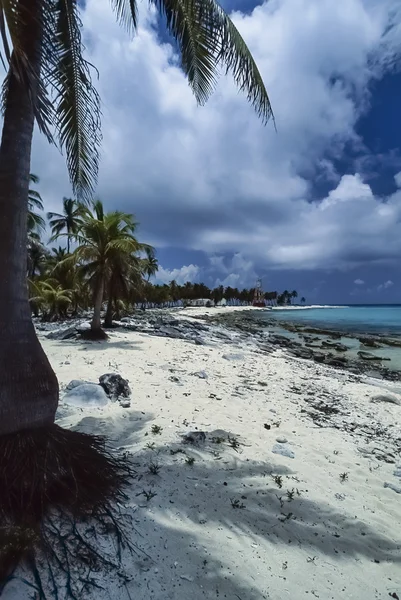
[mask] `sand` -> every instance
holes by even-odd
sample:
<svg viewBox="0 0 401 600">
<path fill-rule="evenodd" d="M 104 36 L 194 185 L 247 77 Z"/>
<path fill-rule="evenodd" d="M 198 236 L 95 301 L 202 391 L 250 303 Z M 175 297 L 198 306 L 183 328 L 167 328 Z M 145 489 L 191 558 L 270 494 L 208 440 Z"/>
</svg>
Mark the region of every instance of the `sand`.
<svg viewBox="0 0 401 600">
<path fill-rule="evenodd" d="M 400 438 L 401 405 L 370 402 L 373 395 L 393 393 L 389 382 L 381 389 L 381 383 L 289 357 L 279 350 L 269 355 L 257 353 L 252 343 L 195 345 L 179 339 L 160 338 L 140 333 L 119 330 L 112 333 L 107 343 L 41 340 L 63 388 L 74 378 L 97 382 L 99 375 L 113 371 L 128 379 L 132 390 L 131 408 L 123 408 L 114 402 L 103 408 L 79 409 L 60 404 L 58 424 L 108 436 L 115 448 L 127 450 L 134 458 L 138 475 L 133 484 L 126 509 L 135 519 L 132 535 L 140 550 L 138 556 L 125 556 L 125 565 L 132 579 L 122 586 L 111 577 L 101 582 L 105 589 L 84 598 L 123 600 L 170 600 L 205 599 L 276 600 L 309 598 L 370 600 L 401 596 L 401 494 L 383 485 L 387 483 L 401 487 L 401 479 L 393 475 L 401 460 L 390 440 Z M 309 415 L 312 404 L 324 400 L 341 407 L 341 417 L 335 414 L 324 428 Z M 3 595 L 6 600 L 23 600 L 33 593 L 20 583 L 12 582 Z M 194 431 L 207 432 L 206 441 L 196 446 L 182 444 L 181 436 Z M 385 441 L 364 436 L 363 428 L 378 425 L 389 434 Z M 194 318 L 206 309 L 189 309 L 180 313 L 180 318 Z M 393 463 L 380 460 L 372 451 L 375 447 Z M 157 476 L 148 472 L 151 463 L 160 466 Z M 147 501 L 142 491 L 152 490 L 155 496 Z M 154 424 L 163 428 L 159 434 L 151 434 Z M 273 453 L 273 448 L 291 456 Z M 192 465 L 187 463 L 187 457 L 195 458 Z"/>
</svg>

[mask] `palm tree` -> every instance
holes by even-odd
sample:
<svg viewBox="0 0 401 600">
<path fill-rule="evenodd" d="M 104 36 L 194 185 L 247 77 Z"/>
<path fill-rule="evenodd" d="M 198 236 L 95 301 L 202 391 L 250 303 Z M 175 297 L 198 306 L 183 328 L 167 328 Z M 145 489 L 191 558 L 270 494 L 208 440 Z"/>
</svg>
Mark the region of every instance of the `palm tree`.
<svg viewBox="0 0 401 600">
<path fill-rule="evenodd" d="M 71 290 L 65 290 L 53 280 L 48 280 L 35 283 L 35 289 L 36 294 L 29 299 L 33 304 L 41 308 L 45 313 L 46 319 L 52 321 L 56 320 L 61 316 L 66 316 L 66 311 L 71 302 Z"/>
<path fill-rule="evenodd" d="M 28 194 L 28 214 L 27 218 L 28 234 L 28 242 L 33 241 L 40 241 L 40 235 L 45 229 L 45 222 L 42 216 L 35 211 L 35 209 L 43 211 L 43 202 L 40 194 L 37 190 L 29 189 Z M 29 176 L 29 182 L 35 184 L 39 183 L 39 177 L 36 175 L 31 173 Z"/>
<path fill-rule="evenodd" d="M 28 251 L 28 277 L 31 279 L 35 278 L 36 275 L 41 273 L 44 269 L 46 265 L 46 261 L 48 258 L 48 252 L 44 246 L 37 240 L 32 239 L 29 244 Z"/>
<path fill-rule="evenodd" d="M 153 252 L 146 252 L 146 257 L 142 261 L 142 271 L 147 277 L 147 281 L 149 281 L 151 276 L 155 275 L 158 270 L 159 266 L 158 261 Z"/>
<path fill-rule="evenodd" d="M 123 279 L 123 262 L 131 260 L 133 255 L 144 249 L 134 237 L 134 233 L 137 225 L 132 215 L 117 211 L 105 214 L 101 200 L 92 203 L 92 210 L 87 208 L 82 214 L 82 221 L 78 231 L 75 235 L 78 242 L 78 246 L 73 255 L 81 265 L 80 269 L 88 278 L 93 288 L 94 294 L 94 312 L 91 327 L 91 335 L 93 339 L 106 337 L 101 329 L 101 309 L 107 284 L 111 281 L 113 286 L 117 285 L 117 280 Z M 114 287 L 108 291 L 113 300 Z"/>
<path fill-rule="evenodd" d="M 52 232 L 52 236 L 50 241 L 54 241 L 65 231 L 67 234 L 67 252 L 70 253 L 70 244 L 73 234 L 76 234 L 79 228 L 81 222 L 82 206 L 73 199 L 63 197 L 63 214 L 48 212 L 47 215 Z"/>
<path fill-rule="evenodd" d="M 81 202 L 92 198 L 98 172 L 100 135 L 100 100 L 91 80 L 91 65 L 84 59 L 79 16 L 81 3 L 71 0 L 0 0 L 0 18 L 1 60 L 9 65 L 2 92 L 3 123 L 0 151 L 0 278 L 3 283 L 0 299 L 0 444 L 7 444 L 7 450 L 0 450 L 0 487 L 7 490 L 15 501 L 9 503 L 3 517 L 18 525 L 23 514 L 27 520 L 34 506 L 40 509 L 33 520 L 40 523 L 57 499 L 58 509 L 76 507 L 80 497 L 85 496 L 86 504 L 117 497 L 127 479 L 127 463 L 105 453 L 96 438 L 58 428 L 54 423 L 59 394 L 58 380 L 38 340 L 32 323 L 26 279 L 28 198 L 31 148 L 35 121 L 50 142 L 57 138 L 65 152 L 74 194 Z M 213 91 L 221 65 L 232 73 L 235 81 L 264 123 L 272 116 L 269 98 L 254 60 L 235 26 L 215 0 L 161 0 L 155 3 L 165 18 L 167 28 L 177 42 L 182 59 L 181 66 L 199 103 L 203 104 Z M 137 0 L 110 0 L 119 21 L 131 31 L 137 28 Z M 4 464 L 4 456 L 11 456 L 25 466 L 28 479 L 9 473 L 11 462 Z M 81 238 L 81 257 L 95 265 L 97 260 L 95 245 L 85 244 Z M 95 324 L 100 326 L 99 320 L 104 281 L 102 275 L 97 282 Z M 118 228 L 122 216 L 116 214 L 105 217 L 107 228 Z M 80 233 L 93 234 L 97 226 L 102 233 L 102 226 L 88 221 Z M 48 457 L 52 457 L 54 467 L 50 477 L 44 468 Z M 38 458 L 32 448 L 47 448 Z M 88 479 L 82 473 L 96 474 Z M 120 239 L 122 247 L 128 241 Z M 39 460 L 39 465 L 28 461 Z"/>
</svg>

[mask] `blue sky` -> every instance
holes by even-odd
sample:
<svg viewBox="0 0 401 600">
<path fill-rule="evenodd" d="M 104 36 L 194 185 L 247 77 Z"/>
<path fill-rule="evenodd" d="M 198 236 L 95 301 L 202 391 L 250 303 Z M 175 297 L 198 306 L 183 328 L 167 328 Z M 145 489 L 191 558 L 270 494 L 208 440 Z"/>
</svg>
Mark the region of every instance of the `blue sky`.
<svg viewBox="0 0 401 600">
<path fill-rule="evenodd" d="M 241 287 L 253 285 L 256 277 L 262 277 L 266 290 L 296 289 L 311 302 L 356 303 L 401 302 L 401 9 L 399 0 L 277 0 L 257 4 L 243 0 L 224 0 L 223 5 L 232 17 L 253 53 L 268 89 L 277 121 L 277 134 L 271 124 L 263 128 L 242 94 L 238 94 L 230 78 L 223 77 L 206 107 L 197 107 L 179 67 L 179 60 L 154 11 L 141 3 L 139 35 L 131 41 L 113 21 L 108 0 L 88 0 L 82 15 L 90 60 L 100 69 L 98 86 L 103 102 L 103 151 L 98 190 L 107 207 L 135 212 L 141 224 L 140 236 L 157 247 L 160 264 L 159 281 L 201 280 L 210 285 L 223 284 Z M 40 175 L 47 210 L 59 209 L 62 195 L 71 195 L 63 158 L 39 136 L 34 137 L 33 170 Z"/>
</svg>

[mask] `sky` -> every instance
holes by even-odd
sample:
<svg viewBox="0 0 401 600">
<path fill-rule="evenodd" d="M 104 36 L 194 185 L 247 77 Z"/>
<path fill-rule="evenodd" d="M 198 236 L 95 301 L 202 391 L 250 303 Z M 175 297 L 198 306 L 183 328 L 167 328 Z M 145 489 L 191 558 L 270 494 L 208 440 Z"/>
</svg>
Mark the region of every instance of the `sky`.
<svg viewBox="0 0 401 600">
<path fill-rule="evenodd" d="M 97 193 L 107 208 L 133 212 L 140 223 L 139 238 L 156 247 L 160 265 L 157 282 L 202 281 L 210 286 L 252 287 L 260 276 L 265 290 L 295 289 L 311 303 L 401 303 L 401 5 L 399 0 L 274 0 L 262 3 L 251 0 L 224 0 L 223 4 L 254 55 L 269 94 L 275 116 L 277 131 L 271 122 L 264 126 L 228 75 L 220 78 L 216 91 L 204 107 L 197 106 L 180 66 L 180 60 L 155 10 L 139 1 L 140 21 L 137 35 L 132 39 L 115 22 L 108 0 L 87 0 L 82 11 L 87 57 L 99 70 L 97 86 L 102 99 L 103 144 Z M 33 146 L 32 171 L 39 175 L 46 210 L 60 211 L 62 197 L 72 195 L 64 158 L 36 132 Z"/>
</svg>

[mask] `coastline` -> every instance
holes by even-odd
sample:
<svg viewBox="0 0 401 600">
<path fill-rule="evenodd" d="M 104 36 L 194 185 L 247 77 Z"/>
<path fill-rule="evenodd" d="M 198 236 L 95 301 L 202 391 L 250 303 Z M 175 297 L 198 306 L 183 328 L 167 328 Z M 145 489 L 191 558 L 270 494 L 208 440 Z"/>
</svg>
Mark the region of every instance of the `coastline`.
<svg viewBox="0 0 401 600">
<path fill-rule="evenodd" d="M 72 338 L 62 340 L 48 338 L 55 326 L 39 330 L 40 339 L 59 378 L 62 394 L 72 379 L 96 382 L 103 373 L 114 372 L 128 379 L 133 393 L 129 408 L 112 401 L 103 407 L 79 408 L 60 402 L 57 418 L 60 425 L 107 436 L 115 449 L 126 451 L 135 461 L 137 476 L 123 508 L 133 521 L 132 535 L 139 555 L 123 557 L 131 577 L 124 585 L 99 575 L 100 588 L 95 600 L 125 600 L 129 598 L 164 600 L 231 598 L 281 600 L 311 596 L 323 598 L 385 598 L 401 589 L 399 562 L 400 536 L 394 524 L 400 522 L 400 466 L 401 436 L 400 423 L 401 395 L 395 392 L 395 383 L 376 380 L 292 356 L 279 346 L 271 347 L 263 335 L 246 331 L 248 310 L 230 312 L 242 316 L 244 330 L 234 329 L 204 319 L 205 308 L 179 311 L 136 315 L 111 332 L 107 342 L 85 342 Z M 4 590 L 4 600 L 25 600 L 33 592 L 15 580 Z M 204 433 L 195 444 L 182 442 L 189 432 Z M 148 502 L 143 492 L 150 489 L 154 495 Z M 158 466 L 158 474 L 150 473 L 151 464 Z M 161 428 L 158 434 L 151 433 L 154 425 Z"/>
</svg>

